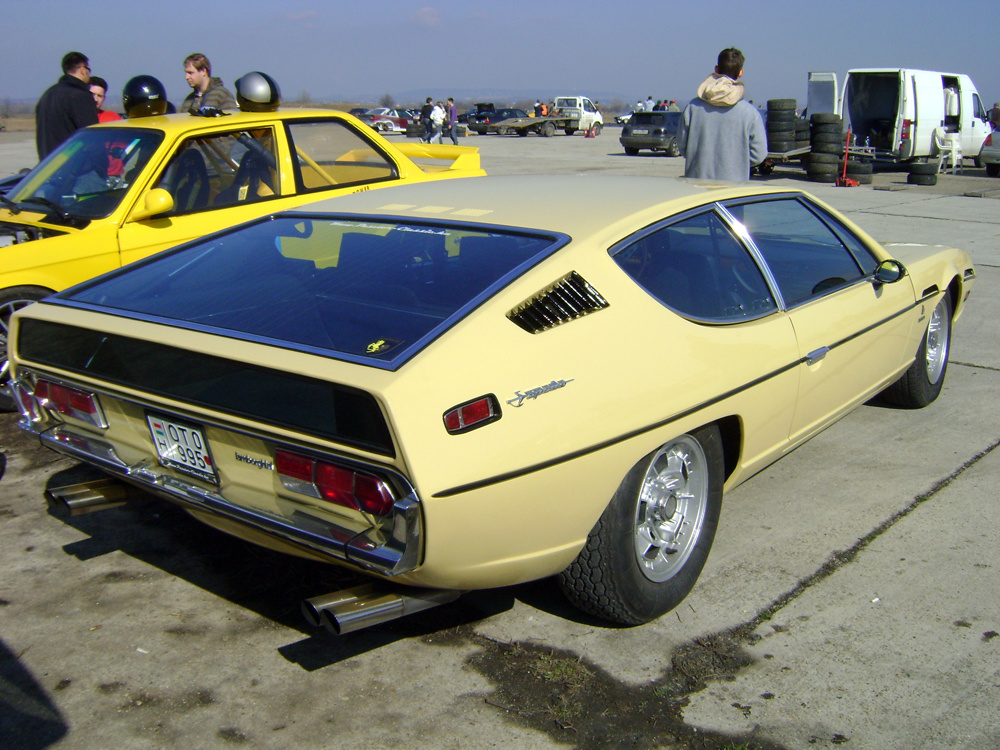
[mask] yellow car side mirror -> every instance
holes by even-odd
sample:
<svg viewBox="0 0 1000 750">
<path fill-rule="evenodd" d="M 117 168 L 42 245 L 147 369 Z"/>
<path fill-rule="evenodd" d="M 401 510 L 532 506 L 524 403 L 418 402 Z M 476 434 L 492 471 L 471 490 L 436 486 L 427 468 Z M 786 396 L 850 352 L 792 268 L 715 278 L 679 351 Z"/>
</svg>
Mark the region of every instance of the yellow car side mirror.
<svg viewBox="0 0 1000 750">
<path fill-rule="evenodd" d="M 138 221 L 150 218 L 173 210 L 174 206 L 174 199 L 170 192 L 162 188 L 154 188 L 147 193 L 144 200 L 143 205 L 135 210 L 129 218 L 133 221 Z"/>
</svg>

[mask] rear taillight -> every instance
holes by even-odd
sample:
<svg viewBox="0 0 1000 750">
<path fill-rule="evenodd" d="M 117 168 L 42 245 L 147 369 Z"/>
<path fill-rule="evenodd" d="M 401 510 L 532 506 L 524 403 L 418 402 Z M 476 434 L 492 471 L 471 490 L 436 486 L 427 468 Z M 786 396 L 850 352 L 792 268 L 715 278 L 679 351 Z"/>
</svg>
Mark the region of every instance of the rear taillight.
<svg viewBox="0 0 1000 750">
<path fill-rule="evenodd" d="M 901 134 L 901 139 L 906 140 L 910 139 L 911 135 L 912 121 L 907 119 L 903 121 L 902 129 Z"/>
<path fill-rule="evenodd" d="M 487 395 L 455 407 L 445 413 L 443 418 L 446 429 L 451 434 L 457 434 L 477 428 L 498 420 L 502 416 L 498 402 L 493 395 Z"/>
<path fill-rule="evenodd" d="M 984 145 L 988 147 L 992 146 L 992 133 L 990 133 L 986 138 L 984 142 Z"/>
<path fill-rule="evenodd" d="M 100 429 L 105 429 L 108 425 L 105 419 L 96 395 L 92 393 L 43 379 L 37 379 L 32 395 L 39 406 L 50 411 L 88 423 Z"/>
<path fill-rule="evenodd" d="M 380 516 L 388 514 L 393 507 L 394 501 L 390 487 L 378 477 L 346 467 L 283 450 L 277 450 L 275 454 L 275 468 L 285 489 L 317 498 L 355 510 Z"/>
</svg>

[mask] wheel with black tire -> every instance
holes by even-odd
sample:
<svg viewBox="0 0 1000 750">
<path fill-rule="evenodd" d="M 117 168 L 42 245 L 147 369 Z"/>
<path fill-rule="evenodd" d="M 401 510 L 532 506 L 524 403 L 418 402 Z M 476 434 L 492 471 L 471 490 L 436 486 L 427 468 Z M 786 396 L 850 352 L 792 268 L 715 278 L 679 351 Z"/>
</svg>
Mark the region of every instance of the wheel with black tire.
<svg viewBox="0 0 1000 750">
<path fill-rule="evenodd" d="M 600 135 L 602 131 L 603 127 L 602 123 L 593 123 L 592 130 L 595 137 Z"/>
<path fill-rule="evenodd" d="M 871 162 L 864 162 L 852 159 L 847 161 L 847 173 L 850 175 L 871 175 L 873 172 L 873 166 Z"/>
<path fill-rule="evenodd" d="M 907 183 L 910 184 L 925 186 L 932 186 L 937 184 L 937 174 L 914 174 L 912 173 L 907 176 Z"/>
<path fill-rule="evenodd" d="M 819 152 L 809 154 L 811 164 L 838 164 L 841 162 L 841 158 L 835 154 L 817 153 Z"/>
<path fill-rule="evenodd" d="M 809 172 L 808 177 L 809 181 L 817 183 L 827 183 L 831 184 L 837 182 L 839 176 L 837 172 L 827 173 L 819 173 Z"/>
<path fill-rule="evenodd" d="M 938 174 L 939 168 L 936 163 L 928 162 L 911 162 L 908 166 L 908 170 L 910 174 L 921 175 L 934 175 Z"/>
<path fill-rule="evenodd" d="M 817 113 L 810 115 L 810 119 L 811 124 L 842 124 L 842 117 L 832 113 Z"/>
<path fill-rule="evenodd" d="M 770 125 L 779 124 L 788 126 L 788 128 L 793 128 L 796 120 L 794 112 L 788 112 L 782 111 L 770 112 L 767 113 L 765 125 Z"/>
<path fill-rule="evenodd" d="M 667 155 L 671 157 L 680 157 L 680 148 L 677 142 L 676 138 L 671 138 L 667 146 L 666 151 Z"/>
<path fill-rule="evenodd" d="M 810 126 L 810 133 L 814 135 L 819 133 L 834 134 L 843 137 L 844 133 L 841 124 L 815 124 Z"/>
<path fill-rule="evenodd" d="M 710 425 L 675 438 L 643 458 L 628 472 L 598 521 L 576 559 L 558 578 L 560 586 L 569 600 L 581 610 L 622 625 L 636 625 L 654 620 L 677 606 L 692 589 L 708 557 L 721 513 L 724 457 L 719 427 Z"/>
<path fill-rule="evenodd" d="M 796 99 L 785 98 L 783 99 L 775 99 L 767 100 L 766 104 L 768 112 L 777 111 L 785 111 L 789 110 L 794 112 L 796 108 Z"/>
<path fill-rule="evenodd" d="M 816 143 L 836 143 L 841 144 L 845 142 L 846 137 L 843 133 L 823 132 L 818 132 L 811 135 L 811 142 Z"/>
<path fill-rule="evenodd" d="M 843 155 L 844 145 L 839 143 L 813 143 L 811 147 L 814 153 L 822 153 L 839 155 Z"/>
<path fill-rule="evenodd" d="M 576 132 L 576 128 L 570 127 L 566 127 L 564 131 L 566 135 L 572 135 Z"/>
<path fill-rule="evenodd" d="M 1000 176 L 1000 163 L 989 163 L 985 165 L 986 171 L 987 176 L 992 177 L 996 177 Z"/>
<path fill-rule="evenodd" d="M 841 169 L 838 164 L 833 164 L 814 162 L 808 166 L 807 171 L 810 175 L 815 174 L 832 174 L 836 175 L 840 173 Z"/>
<path fill-rule="evenodd" d="M 768 140 L 768 151 L 774 153 L 784 153 L 793 150 L 795 146 L 794 141 L 774 141 Z"/>
<path fill-rule="evenodd" d="M 935 306 L 913 362 L 900 379 L 888 387 L 881 395 L 883 401 L 905 408 L 922 408 L 930 404 L 938 397 L 943 386 L 949 360 L 952 316 L 951 298 L 946 292 Z"/>
<path fill-rule="evenodd" d="M 626 155 L 635 156 L 639 154 L 640 149 L 632 147 L 625 147 L 624 150 Z"/>
<path fill-rule="evenodd" d="M 556 130 L 556 126 L 553 122 L 549 121 L 542 124 L 540 134 L 544 137 L 550 137 L 554 136 Z"/>
<path fill-rule="evenodd" d="M 848 175 L 853 179 L 860 185 L 867 185 L 873 183 L 873 175 L 870 173 L 866 174 L 862 173 L 858 173 L 860 174 Z"/>
<path fill-rule="evenodd" d="M 0 291 L 0 410 L 7 411 L 14 409 L 16 405 L 13 399 L 9 394 L 6 387 L 9 377 L 8 346 L 10 323 L 10 319 L 13 313 L 53 293 L 52 290 L 33 286 L 17 286 Z"/>
</svg>

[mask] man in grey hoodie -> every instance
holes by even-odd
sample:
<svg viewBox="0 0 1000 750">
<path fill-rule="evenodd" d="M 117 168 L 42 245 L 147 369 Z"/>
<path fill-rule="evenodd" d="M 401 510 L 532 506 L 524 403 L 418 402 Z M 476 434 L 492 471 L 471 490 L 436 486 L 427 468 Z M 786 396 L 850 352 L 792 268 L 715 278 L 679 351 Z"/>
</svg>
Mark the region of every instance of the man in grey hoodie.
<svg viewBox="0 0 1000 750">
<path fill-rule="evenodd" d="M 744 56 L 738 49 L 728 48 L 720 52 L 715 72 L 701 83 L 696 96 L 683 111 L 677 139 L 681 153 L 685 158 L 685 177 L 733 181 L 744 181 L 749 179 L 751 168 L 764 160 L 767 154 L 766 133 L 761 117 L 751 104 L 743 100 L 744 84 L 738 80 L 743 74 Z"/>
</svg>

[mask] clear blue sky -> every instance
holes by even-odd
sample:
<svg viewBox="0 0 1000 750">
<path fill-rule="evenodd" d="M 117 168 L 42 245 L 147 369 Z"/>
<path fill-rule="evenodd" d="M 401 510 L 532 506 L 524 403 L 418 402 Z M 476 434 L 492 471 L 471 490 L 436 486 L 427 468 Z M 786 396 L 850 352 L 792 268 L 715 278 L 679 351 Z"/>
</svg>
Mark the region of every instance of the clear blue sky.
<svg viewBox="0 0 1000 750">
<path fill-rule="evenodd" d="M 437 97 L 511 91 L 550 97 L 573 93 L 631 101 L 649 95 L 686 101 L 713 66 L 719 49 L 735 45 L 745 53 L 747 96 L 760 105 L 768 98 L 795 97 L 804 107 L 808 71 L 830 70 L 841 76 L 852 67 L 911 67 L 970 74 L 988 106 L 1000 98 L 1000 55 L 997 48 L 1000 25 L 1000 2 L 869 1 L 847 2 L 805 0 L 684 2 L 669 0 L 544 2 L 540 0 L 211 0 L 177 3 L 111 0 L 0 0 L 0 99 L 34 99 L 59 77 L 61 55 L 74 48 L 89 56 L 94 73 L 109 80 L 109 99 L 117 102 L 124 81 L 142 72 L 160 78 L 175 103 L 188 93 L 180 63 L 191 52 L 204 52 L 227 85 L 249 70 L 263 70 L 278 80 L 286 99 L 307 92 L 314 101 L 377 101 L 384 93 L 408 104 L 416 91 Z"/>
</svg>

